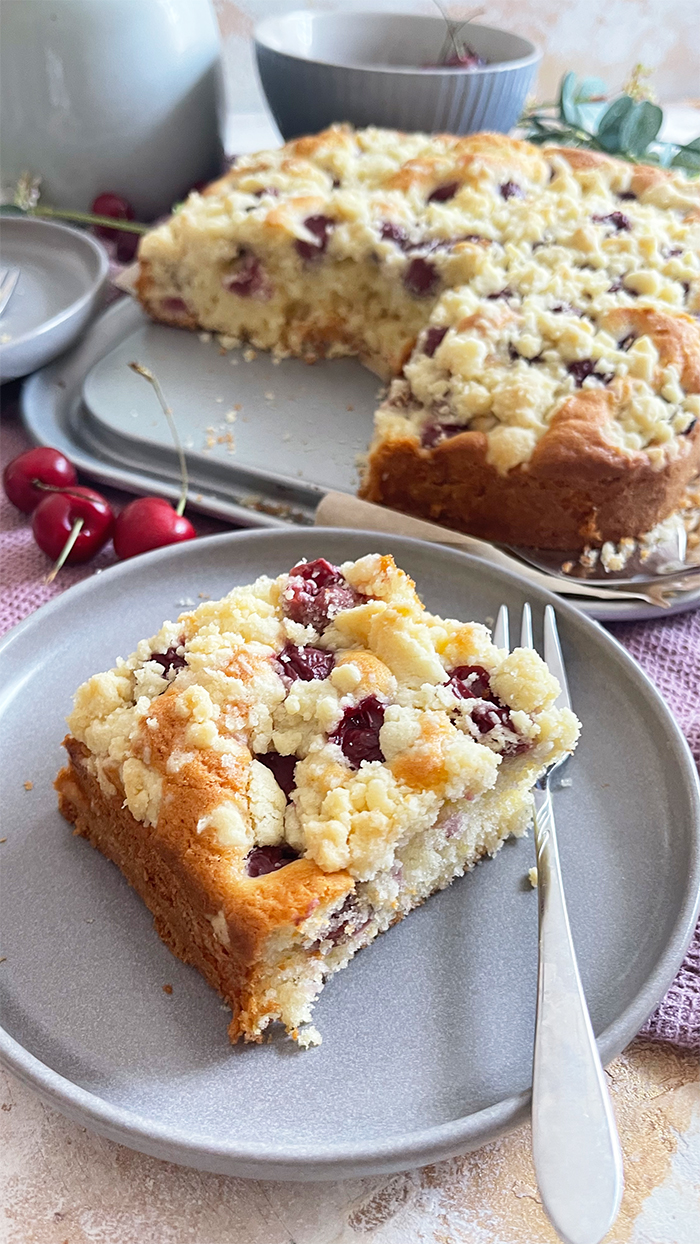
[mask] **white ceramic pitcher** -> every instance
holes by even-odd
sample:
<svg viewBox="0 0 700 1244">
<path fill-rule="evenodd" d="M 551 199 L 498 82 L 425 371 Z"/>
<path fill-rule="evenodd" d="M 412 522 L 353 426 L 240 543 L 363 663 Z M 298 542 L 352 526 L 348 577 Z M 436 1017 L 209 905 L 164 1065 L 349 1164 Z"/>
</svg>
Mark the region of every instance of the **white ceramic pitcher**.
<svg viewBox="0 0 700 1244">
<path fill-rule="evenodd" d="M 42 198 L 52 206 L 88 210 L 95 197 L 104 191 L 123 195 L 132 203 L 138 219 L 149 220 L 169 210 L 196 182 L 214 177 L 220 169 L 220 53 L 218 28 L 210 0 L 0 0 L 0 173 L 3 189 L 14 184 L 24 170 L 42 178 Z"/>
</svg>

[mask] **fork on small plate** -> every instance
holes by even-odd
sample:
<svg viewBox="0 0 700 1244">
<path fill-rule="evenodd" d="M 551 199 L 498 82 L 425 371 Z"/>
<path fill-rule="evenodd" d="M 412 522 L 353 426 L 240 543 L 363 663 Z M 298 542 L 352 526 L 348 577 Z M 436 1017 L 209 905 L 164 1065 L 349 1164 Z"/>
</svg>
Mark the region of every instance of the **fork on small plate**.
<svg viewBox="0 0 700 1244">
<path fill-rule="evenodd" d="M 569 759 L 565 757 L 551 765 L 534 786 L 534 831 L 536 851 L 539 922 L 538 980 L 532 1091 L 532 1139 L 534 1163 L 543 1205 L 560 1238 L 567 1244 L 599 1244 L 616 1219 L 622 1195 L 623 1175 L 621 1150 L 613 1110 L 584 995 L 569 923 L 561 873 L 550 783 L 552 775 Z M 562 688 L 555 706 L 572 708 L 554 608 L 547 604 L 544 617 L 544 660 Z M 509 650 L 509 612 L 505 604 L 500 610 L 494 632 L 495 646 Z M 520 646 L 533 649 L 532 610 L 526 602 L 522 612 Z"/>
<path fill-rule="evenodd" d="M 4 312 L 13 294 L 20 276 L 20 268 L 8 268 L 0 269 L 0 317 Z"/>
</svg>

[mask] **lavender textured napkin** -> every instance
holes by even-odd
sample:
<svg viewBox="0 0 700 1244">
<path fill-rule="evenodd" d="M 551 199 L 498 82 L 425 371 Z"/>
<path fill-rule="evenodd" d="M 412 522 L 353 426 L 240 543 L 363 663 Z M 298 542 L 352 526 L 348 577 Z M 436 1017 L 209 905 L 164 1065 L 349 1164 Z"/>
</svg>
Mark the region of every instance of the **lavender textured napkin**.
<svg viewBox="0 0 700 1244">
<path fill-rule="evenodd" d="M 610 625 L 610 630 L 650 675 L 676 717 L 689 742 L 696 762 L 700 765 L 700 610 L 695 612 L 653 622 Z M 34 544 L 28 519 L 15 510 L 2 493 L 0 505 L 0 634 L 4 632 L 58 593 L 115 561 L 111 545 L 85 567 L 65 568 L 50 587 L 42 582 L 49 567 L 48 560 Z M 680 970 L 670 989 L 642 1030 L 647 1037 L 700 1051 L 700 924 Z M 14 384 L 3 389 L 3 424 L 0 450 L 2 465 L 30 446 L 17 417 Z M 224 529 L 224 525 L 205 519 L 194 519 L 200 535 Z M 117 509 L 130 498 L 110 489 L 101 489 Z"/>
</svg>

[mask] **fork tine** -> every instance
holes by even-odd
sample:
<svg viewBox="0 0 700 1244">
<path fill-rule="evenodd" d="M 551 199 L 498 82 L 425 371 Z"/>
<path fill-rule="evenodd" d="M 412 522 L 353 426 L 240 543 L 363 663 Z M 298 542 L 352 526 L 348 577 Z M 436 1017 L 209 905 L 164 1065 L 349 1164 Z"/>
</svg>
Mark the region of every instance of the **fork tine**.
<svg viewBox="0 0 700 1244">
<path fill-rule="evenodd" d="M 550 671 L 557 679 L 561 688 L 561 692 L 556 702 L 556 708 L 571 707 L 571 700 L 565 666 L 558 633 L 555 610 L 551 605 L 547 605 L 545 610 L 544 625 L 544 659 Z"/>
<path fill-rule="evenodd" d="M 20 270 L 16 268 L 9 268 L 2 271 L 0 275 L 0 316 L 3 313 L 12 295 L 20 277 Z"/>
<path fill-rule="evenodd" d="M 532 615 L 531 607 L 529 603 L 525 602 L 522 609 L 521 628 L 520 646 L 524 648 L 533 648 Z"/>
<path fill-rule="evenodd" d="M 508 608 L 505 604 L 500 607 L 496 623 L 493 632 L 493 642 L 496 647 L 503 648 L 508 652 L 510 647 L 509 636 L 509 613 Z"/>
</svg>

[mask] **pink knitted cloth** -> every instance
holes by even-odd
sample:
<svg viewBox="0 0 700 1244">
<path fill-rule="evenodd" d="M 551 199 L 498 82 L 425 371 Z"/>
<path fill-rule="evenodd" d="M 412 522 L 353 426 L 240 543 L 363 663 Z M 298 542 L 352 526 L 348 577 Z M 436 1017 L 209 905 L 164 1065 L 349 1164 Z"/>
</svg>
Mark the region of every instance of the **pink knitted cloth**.
<svg viewBox="0 0 700 1244">
<path fill-rule="evenodd" d="M 613 625 L 610 629 L 651 677 L 675 715 L 690 744 L 696 762 L 700 764 L 700 610 L 663 621 Z M 6 631 L 52 597 L 115 560 L 111 545 L 85 567 L 65 568 L 50 587 L 42 582 L 50 563 L 33 542 L 29 521 L 8 502 L 3 493 L 0 500 L 0 634 Z M 673 985 L 641 1031 L 650 1038 L 700 1050 L 700 924 Z M 30 446 L 18 418 L 16 406 L 17 385 L 7 385 L 3 391 L 4 404 L 1 452 L 2 465 Z M 208 519 L 194 518 L 199 535 L 224 530 L 224 525 Z M 100 489 L 118 509 L 130 498 L 113 490 Z"/>
</svg>

